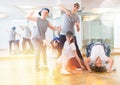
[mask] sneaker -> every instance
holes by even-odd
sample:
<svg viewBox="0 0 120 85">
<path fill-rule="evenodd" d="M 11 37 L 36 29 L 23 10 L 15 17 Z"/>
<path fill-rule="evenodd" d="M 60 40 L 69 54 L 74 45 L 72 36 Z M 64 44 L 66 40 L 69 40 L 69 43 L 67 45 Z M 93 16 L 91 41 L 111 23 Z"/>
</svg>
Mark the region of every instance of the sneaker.
<svg viewBox="0 0 120 85">
<path fill-rule="evenodd" d="M 67 74 L 65 75 L 70 74 L 72 74 L 70 72 L 64 69 L 61 69 L 60 74 Z"/>
<path fill-rule="evenodd" d="M 81 68 L 77 68 L 74 70 L 80 71 L 83 69 Z"/>
</svg>

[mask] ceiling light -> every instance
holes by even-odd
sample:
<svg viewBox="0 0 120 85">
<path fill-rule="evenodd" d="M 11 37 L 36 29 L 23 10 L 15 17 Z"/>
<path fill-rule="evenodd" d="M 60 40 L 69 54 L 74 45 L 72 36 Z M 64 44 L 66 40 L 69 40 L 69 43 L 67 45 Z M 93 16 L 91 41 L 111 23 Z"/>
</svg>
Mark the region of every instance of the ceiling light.
<svg viewBox="0 0 120 85">
<path fill-rule="evenodd" d="M 35 6 L 28 6 L 24 5 L 26 6 L 20 5 L 22 6 L 18 6 L 19 8 L 26 9 L 35 9 L 37 7 Z"/>
<path fill-rule="evenodd" d="M 8 17 L 8 15 L 6 13 L 0 12 L 0 19 Z"/>
<path fill-rule="evenodd" d="M 97 19 L 98 19 L 99 15 L 86 15 L 84 16 L 83 17 L 83 21 L 91 21 Z"/>
</svg>

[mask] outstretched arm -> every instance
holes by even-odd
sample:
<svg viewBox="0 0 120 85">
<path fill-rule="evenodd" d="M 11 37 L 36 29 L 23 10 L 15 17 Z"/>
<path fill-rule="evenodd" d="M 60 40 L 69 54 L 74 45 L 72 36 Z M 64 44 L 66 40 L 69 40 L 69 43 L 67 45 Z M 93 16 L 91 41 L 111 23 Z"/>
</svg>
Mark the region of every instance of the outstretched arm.
<svg viewBox="0 0 120 85">
<path fill-rule="evenodd" d="M 109 64 L 110 64 L 108 70 L 107 68 L 107 72 L 111 72 L 111 69 L 113 65 L 113 59 L 112 59 L 108 57 L 107 56 L 107 60 Z"/>
<path fill-rule="evenodd" d="M 16 35 L 20 37 L 22 36 L 17 32 L 15 32 Z"/>
<path fill-rule="evenodd" d="M 61 31 L 61 26 L 57 27 L 53 26 L 49 21 L 48 26 L 49 28 L 55 31 Z"/>
<path fill-rule="evenodd" d="M 87 60 L 86 58 L 84 62 L 86 67 L 89 72 L 92 72 L 92 70 L 91 70 L 89 65 L 90 59 L 88 56 Z"/>
<path fill-rule="evenodd" d="M 63 11 L 67 14 L 65 15 L 70 15 L 70 11 L 61 5 L 58 6 L 62 12 Z"/>
<path fill-rule="evenodd" d="M 77 53 L 76 50 L 74 50 L 75 56 L 78 62 L 82 69 L 85 69 L 83 65 L 82 66 L 81 62 L 80 58 L 79 58 Z"/>
<path fill-rule="evenodd" d="M 25 17 L 28 18 L 26 19 L 33 21 L 37 21 L 37 17 L 33 17 L 34 11 L 33 11 Z"/>
</svg>

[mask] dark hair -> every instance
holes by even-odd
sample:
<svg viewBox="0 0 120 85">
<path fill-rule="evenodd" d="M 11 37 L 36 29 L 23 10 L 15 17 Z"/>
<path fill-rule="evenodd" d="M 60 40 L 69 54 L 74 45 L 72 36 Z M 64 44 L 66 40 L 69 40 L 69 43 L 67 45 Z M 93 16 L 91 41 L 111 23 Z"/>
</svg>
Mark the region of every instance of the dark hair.
<svg viewBox="0 0 120 85">
<path fill-rule="evenodd" d="M 41 13 L 43 10 L 47 10 L 49 14 L 49 9 L 47 8 L 42 8 L 42 10 L 38 13 L 41 17 Z"/>
<path fill-rule="evenodd" d="M 58 48 L 60 45 L 60 39 L 58 37 L 54 37 L 52 41 L 50 43 L 52 46 L 52 48 Z M 59 45 L 56 47 L 54 47 L 53 43 L 55 42 Z"/>
<path fill-rule="evenodd" d="M 57 50 L 58 52 L 58 56 L 62 55 L 61 54 L 60 42 L 59 38 L 56 37 L 54 38 L 53 39 L 50 43 L 52 47 L 53 50 Z M 52 44 L 54 44 L 55 41 L 58 45 L 56 47 Z"/>
<path fill-rule="evenodd" d="M 91 70 L 93 70 L 95 72 L 106 72 L 107 71 L 106 66 L 97 67 L 96 65 L 92 64 L 90 66 Z"/>
<path fill-rule="evenodd" d="M 73 4 L 77 6 L 80 7 L 79 3 L 75 2 L 77 3 L 75 3 Z"/>
<path fill-rule="evenodd" d="M 10 29 L 15 30 L 16 30 L 16 27 L 13 27 Z"/>
<path fill-rule="evenodd" d="M 68 36 L 72 37 L 73 36 L 73 32 L 72 31 L 68 31 L 66 34 L 66 36 Z"/>
<path fill-rule="evenodd" d="M 74 37 L 73 31 L 72 33 L 72 31 L 68 31 L 66 34 L 66 37 Z M 70 43 L 74 42 L 74 38 L 70 41 Z"/>
</svg>

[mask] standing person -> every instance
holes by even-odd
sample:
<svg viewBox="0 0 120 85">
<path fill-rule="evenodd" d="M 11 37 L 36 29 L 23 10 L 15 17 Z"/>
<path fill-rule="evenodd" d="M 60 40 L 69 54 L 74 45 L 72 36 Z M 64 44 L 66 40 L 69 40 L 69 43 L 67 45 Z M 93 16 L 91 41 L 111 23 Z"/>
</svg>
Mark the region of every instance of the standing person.
<svg viewBox="0 0 120 85">
<path fill-rule="evenodd" d="M 47 19 L 49 13 L 49 9 L 47 8 L 42 8 L 42 9 L 39 13 L 40 17 L 33 17 L 34 11 L 30 13 L 27 17 L 28 20 L 32 20 L 32 21 L 36 22 L 37 27 L 35 28 L 34 29 L 34 33 L 31 34 L 33 34 L 32 37 L 32 42 L 34 47 L 35 55 L 35 65 L 36 71 L 39 71 L 39 61 L 41 53 L 40 55 L 41 52 L 43 56 L 43 62 L 45 66 L 47 66 L 46 53 L 46 46 L 43 44 L 45 40 L 46 35 L 45 37 L 45 33 L 46 33 L 48 27 L 53 30 L 57 31 L 58 30 L 59 32 L 60 28 L 58 27 L 57 29 L 55 26 L 51 25 L 51 24 Z"/>
<path fill-rule="evenodd" d="M 23 35 L 22 44 L 23 53 L 27 53 L 29 51 L 25 48 L 27 47 L 27 42 L 29 44 L 30 48 L 30 52 L 34 51 L 33 50 L 33 46 L 31 40 L 31 31 L 30 27 L 26 25 L 27 26 L 20 26 L 23 31 Z"/>
<path fill-rule="evenodd" d="M 79 17 L 76 13 L 80 6 L 79 3 L 74 3 L 72 9 L 73 10 L 69 10 L 61 6 L 59 6 L 60 9 L 66 13 L 63 15 L 63 16 L 62 31 L 61 29 L 60 36 L 61 48 L 62 50 L 65 40 L 66 42 L 66 37 L 65 36 L 67 31 L 72 31 L 74 35 L 74 38 L 76 47 L 77 53 L 80 59 L 83 60 L 83 58 L 80 51 L 78 46 L 77 43 L 76 37 L 75 34 L 75 30 L 74 26 L 76 26 L 78 32 L 80 29 L 80 24 Z"/>
<path fill-rule="evenodd" d="M 12 49 L 13 51 L 12 45 L 14 45 L 14 47 L 16 50 L 17 52 L 19 47 L 17 47 L 16 42 L 16 35 L 20 36 L 16 31 L 16 27 L 14 25 L 13 28 L 12 26 L 10 30 L 8 30 L 9 34 L 9 53 L 12 54 Z"/>
<path fill-rule="evenodd" d="M 69 30 L 66 34 L 66 40 L 63 47 L 62 53 L 59 59 L 58 58 L 58 63 L 59 63 L 61 68 L 60 73 L 63 74 L 69 74 L 69 70 L 70 72 L 74 71 L 70 68 L 74 66 L 74 65 L 71 64 L 70 66 L 68 62 L 70 61 L 69 60 L 73 59 L 73 58 L 77 60 L 77 64 L 80 65 L 78 66 L 84 69 L 84 66 L 82 65 L 77 53 L 76 48 L 74 41 L 74 37 L 72 32 L 70 31 Z M 74 63 L 76 62 L 72 62 L 70 63 Z"/>
</svg>

